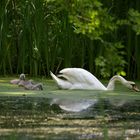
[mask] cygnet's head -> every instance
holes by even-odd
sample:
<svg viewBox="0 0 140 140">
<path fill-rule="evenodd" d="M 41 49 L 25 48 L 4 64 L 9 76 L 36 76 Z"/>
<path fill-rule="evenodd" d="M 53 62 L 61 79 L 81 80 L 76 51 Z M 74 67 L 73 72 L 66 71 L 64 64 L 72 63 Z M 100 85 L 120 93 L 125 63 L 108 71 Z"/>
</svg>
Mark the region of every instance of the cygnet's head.
<svg viewBox="0 0 140 140">
<path fill-rule="evenodd" d="M 25 74 L 21 73 L 23 74 L 20 74 L 19 79 L 21 80 L 25 80 Z"/>
<path fill-rule="evenodd" d="M 37 86 L 37 90 L 43 90 L 43 84 L 41 83 L 40 82 Z"/>
<path fill-rule="evenodd" d="M 127 80 L 126 85 L 127 87 L 134 90 L 134 91 L 138 91 L 136 92 L 140 91 L 136 84 L 134 83 L 136 82 L 128 81 Z"/>
</svg>

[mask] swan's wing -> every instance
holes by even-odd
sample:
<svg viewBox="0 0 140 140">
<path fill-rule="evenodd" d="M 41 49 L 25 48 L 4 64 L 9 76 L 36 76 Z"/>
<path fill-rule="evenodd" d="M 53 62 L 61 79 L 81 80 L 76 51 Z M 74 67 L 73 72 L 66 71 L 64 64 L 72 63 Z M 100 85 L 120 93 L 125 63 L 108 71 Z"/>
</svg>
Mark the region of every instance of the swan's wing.
<svg viewBox="0 0 140 140">
<path fill-rule="evenodd" d="M 89 89 L 102 90 L 106 90 L 106 87 L 93 75 L 89 72 L 81 68 L 66 68 L 60 71 L 61 76 L 62 74 L 65 78 L 66 77 L 67 80 L 73 84 L 74 85 L 70 88 L 72 89 Z"/>
<path fill-rule="evenodd" d="M 69 78 L 66 78 L 73 83 L 77 82 L 78 83 L 82 83 L 95 86 L 96 87 L 100 86 L 101 87 L 103 86 L 101 82 L 93 75 L 89 72 L 83 69 L 79 68 L 66 68 L 62 70 L 61 69 L 60 73 L 65 76 Z"/>
<path fill-rule="evenodd" d="M 89 84 L 93 82 L 89 80 L 92 76 L 92 74 L 90 75 L 91 74 L 87 71 L 79 68 L 67 68 L 62 70 L 61 69 L 60 74 L 64 76 L 62 77 L 67 77 L 67 80 L 71 81 L 73 83 L 77 82 L 80 83 L 89 83 Z"/>
</svg>

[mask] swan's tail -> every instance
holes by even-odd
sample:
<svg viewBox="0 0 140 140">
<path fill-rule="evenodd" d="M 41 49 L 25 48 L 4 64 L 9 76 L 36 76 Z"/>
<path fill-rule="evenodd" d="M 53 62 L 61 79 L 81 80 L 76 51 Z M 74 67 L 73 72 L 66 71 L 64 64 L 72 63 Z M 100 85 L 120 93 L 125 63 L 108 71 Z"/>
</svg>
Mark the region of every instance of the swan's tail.
<svg viewBox="0 0 140 140">
<path fill-rule="evenodd" d="M 59 88 L 64 89 L 69 89 L 71 87 L 71 83 L 65 80 L 59 78 L 50 71 L 50 74 L 53 79 L 56 83 Z"/>
<path fill-rule="evenodd" d="M 59 82 L 59 78 L 50 71 L 50 74 L 54 81 L 58 84 Z"/>
</svg>

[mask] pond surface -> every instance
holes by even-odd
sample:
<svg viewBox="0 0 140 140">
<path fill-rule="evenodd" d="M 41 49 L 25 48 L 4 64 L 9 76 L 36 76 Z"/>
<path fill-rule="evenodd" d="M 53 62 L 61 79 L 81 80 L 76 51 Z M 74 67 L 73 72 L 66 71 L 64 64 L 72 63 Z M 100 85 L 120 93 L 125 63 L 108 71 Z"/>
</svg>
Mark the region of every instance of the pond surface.
<svg viewBox="0 0 140 140">
<path fill-rule="evenodd" d="M 44 90 L 39 92 L 33 91 L 28 91 L 7 85 L 1 86 L 0 93 L 0 139 L 5 140 L 42 140 L 83 140 L 87 139 L 91 140 L 95 139 L 100 140 L 109 140 L 107 139 L 116 140 L 140 140 L 140 94 L 124 89 L 123 88 L 124 92 L 120 92 L 121 86 L 116 91 L 112 92 L 94 91 L 83 91 L 77 90 L 73 91 L 63 90 L 59 90 L 50 82 L 44 89 Z M 5 89 L 4 86 L 9 87 Z"/>
</svg>

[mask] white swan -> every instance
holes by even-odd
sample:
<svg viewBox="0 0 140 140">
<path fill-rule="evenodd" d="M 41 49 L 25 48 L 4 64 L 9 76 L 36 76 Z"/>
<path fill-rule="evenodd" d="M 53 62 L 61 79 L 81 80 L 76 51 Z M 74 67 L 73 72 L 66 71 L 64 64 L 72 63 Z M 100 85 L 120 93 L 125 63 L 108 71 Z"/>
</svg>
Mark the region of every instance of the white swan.
<svg viewBox="0 0 140 140">
<path fill-rule="evenodd" d="M 60 71 L 58 76 L 54 75 L 51 71 L 50 74 L 55 82 L 56 82 L 59 88 L 64 89 L 83 89 L 100 90 L 114 90 L 115 84 L 116 81 L 120 81 L 121 83 L 127 87 L 136 91 L 140 91 L 139 90 L 136 85 L 135 82 L 125 80 L 124 78 L 118 75 L 113 76 L 110 80 L 108 86 L 106 87 L 93 75 L 89 72 L 81 68 L 66 68 Z"/>
</svg>

